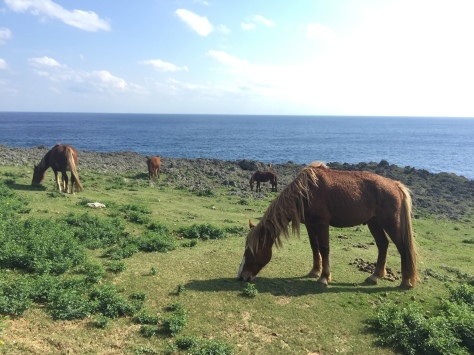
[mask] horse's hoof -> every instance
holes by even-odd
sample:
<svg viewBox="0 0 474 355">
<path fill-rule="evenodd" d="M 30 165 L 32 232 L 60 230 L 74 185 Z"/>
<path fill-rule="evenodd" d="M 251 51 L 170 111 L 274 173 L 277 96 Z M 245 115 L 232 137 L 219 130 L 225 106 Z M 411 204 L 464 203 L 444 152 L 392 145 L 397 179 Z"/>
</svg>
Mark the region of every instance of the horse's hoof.
<svg viewBox="0 0 474 355">
<path fill-rule="evenodd" d="M 370 285 L 376 285 L 378 282 L 376 278 L 372 278 L 372 276 L 368 277 L 365 281 L 365 283 L 366 283 Z"/>
<path fill-rule="evenodd" d="M 307 274 L 307 276 L 305 277 L 310 278 L 317 278 L 321 275 L 320 274 L 319 272 L 311 271 Z"/>
<path fill-rule="evenodd" d="M 408 290 L 414 287 L 411 284 L 401 283 L 399 287 L 402 290 Z"/>
<path fill-rule="evenodd" d="M 327 287 L 328 286 L 328 282 L 327 279 L 323 278 L 319 278 L 317 281 L 318 284 L 324 287 Z"/>
</svg>

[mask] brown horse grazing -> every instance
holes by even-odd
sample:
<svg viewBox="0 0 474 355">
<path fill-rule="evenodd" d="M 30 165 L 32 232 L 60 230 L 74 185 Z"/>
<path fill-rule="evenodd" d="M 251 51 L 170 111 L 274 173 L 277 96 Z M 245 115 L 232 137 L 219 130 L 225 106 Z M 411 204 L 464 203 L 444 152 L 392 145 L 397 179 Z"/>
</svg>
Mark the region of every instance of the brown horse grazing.
<svg viewBox="0 0 474 355">
<path fill-rule="evenodd" d="M 32 180 L 32 184 L 39 184 L 44 178 L 46 170 L 50 167 L 53 169 L 55 176 L 55 180 L 59 191 L 68 193 L 68 180 L 67 171 L 71 171 L 71 195 L 74 191 L 75 185 L 78 192 L 84 189 L 79 179 L 77 168 L 78 158 L 76 149 L 68 145 L 61 145 L 57 144 L 49 151 L 46 154 L 42 159 L 39 164 L 34 166 L 34 172 Z M 60 171 L 62 176 L 62 183 L 60 183 L 58 175 Z M 61 187 L 63 182 L 64 186 L 64 191 Z"/>
<path fill-rule="evenodd" d="M 150 180 L 154 178 L 159 178 L 161 162 L 159 156 L 153 156 L 151 157 L 147 157 L 147 163 L 149 175 Z"/>
<path fill-rule="evenodd" d="M 251 282 L 257 274 L 272 258 L 272 245 L 282 246 L 280 235 L 289 236 L 288 224 L 292 223 L 292 234 L 299 234 L 301 223 L 305 224 L 308 233 L 313 254 L 313 267 L 307 277 L 319 277 L 318 282 L 326 286 L 331 278 L 329 258 L 329 226 L 340 227 L 351 227 L 366 223 L 374 238 L 378 249 L 378 257 L 374 273 L 365 281 L 373 285 L 386 274 L 386 259 L 389 242 L 387 234 L 396 246 L 401 256 L 402 281 L 400 287 L 406 289 L 414 286 L 419 279 L 416 267 L 416 255 L 411 224 L 411 198 L 408 189 L 399 182 L 368 172 L 351 172 L 331 170 L 323 164 L 315 162 L 303 169 L 269 206 L 260 222 L 249 231 L 244 256 L 238 272 L 238 278 Z"/>
<path fill-rule="evenodd" d="M 257 183 L 256 190 L 257 192 L 261 191 L 260 183 L 262 182 L 266 182 L 270 181 L 272 186 L 272 191 L 277 191 L 277 176 L 274 172 L 268 171 L 256 171 L 252 176 L 249 181 L 251 190 L 252 192 L 253 190 L 255 180 Z"/>
</svg>

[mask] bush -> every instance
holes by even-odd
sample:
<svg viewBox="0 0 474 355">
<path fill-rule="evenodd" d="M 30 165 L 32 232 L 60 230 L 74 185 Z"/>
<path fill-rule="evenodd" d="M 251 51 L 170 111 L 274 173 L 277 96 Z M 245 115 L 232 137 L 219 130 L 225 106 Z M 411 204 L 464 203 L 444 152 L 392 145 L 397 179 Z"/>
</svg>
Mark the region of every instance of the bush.
<svg viewBox="0 0 474 355">
<path fill-rule="evenodd" d="M 98 262 L 88 261 L 78 267 L 78 272 L 86 275 L 86 282 L 92 283 L 96 283 L 98 282 L 103 278 L 105 274 L 105 270 L 102 264 Z"/>
<path fill-rule="evenodd" d="M 50 299 L 48 303 L 48 309 L 53 319 L 57 320 L 60 319 L 64 320 L 83 319 L 94 313 L 94 305 L 80 290 L 70 289 L 60 289 L 50 295 Z"/>
<path fill-rule="evenodd" d="M 258 291 L 255 285 L 247 282 L 246 286 L 243 291 L 244 295 L 252 298 L 257 296 L 258 292 Z"/>
<path fill-rule="evenodd" d="M 149 217 L 145 215 L 151 214 L 151 210 L 147 207 L 140 205 L 128 204 L 119 209 L 121 210 L 120 211 L 124 213 L 124 217 L 128 220 L 133 223 L 141 224 L 145 224 L 149 222 Z"/>
<path fill-rule="evenodd" d="M 201 340 L 192 336 L 184 337 L 177 339 L 174 343 L 177 349 L 185 350 L 187 354 L 194 355 L 206 355 L 210 354 L 221 355 L 228 355 L 233 354 L 233 350 L 231 346 L 225 344 L 217 341 L 209 340 Z"/>
<path fill-rule="evenodd" d="M 138 246 L 139 250 L 147 252 L 155 252 L 153 251 L 162 252 L 167 252 L 176 249 L 176 242 L 174 238 L 170 235 L 163 232 L 147 231 L 143 232 L 145 233 L 138 239 Z"/>
<path fill-rule="evenodd" d="M 126 265 L 123 261 L 119 260 L 115 260 L 110 262 L 109 262 L 107 266 L 109 271 L 115 273 L 119 273 L 125 270 L 126 269 Z"/>
<path fill-rule="evenodd" d="M 171 316 L 163 320 L 163 326 L 166 332 L 170 334 L 171 336 L 175 336 L 183 330 L 187 324 L 188 320 L 187 315 L 187 311 L 184 309 L 179 309 L 181 310 L 174 311 Z"/>
<path fill-rule="evenodd" d="M 88 248 L 91 249 L 104 248 L 117 243 L 123 238 L 127 236 L 124 225 L 117 219 L 112 219 L 104 220 L 92 215 L 88 213 L 85 213 L 80 216 L 71 213 L 64 218 L 64 221 L 69 225 L 74 227 L 74 234 L 76 238 L 85 243 Z"/>
<path fill-rule="evenodd" d="M 30 307 L 32 303 L 31 296 L 31 284 L 24 279 L 23 277 L 18 280 L 12 280 L 8 282 L 0 282 L 0 313 L 12 315 L 16 316 L 20 316 Z"/>
<path fill-rule="evenodd" d="M 213 239 L 222 239 L 226 237 L 226 233 L 225 231 L 210 224 L 194 224 L 188 227 L 183 227 L 178 230 L 178 234 L 184 238 L 189 239 L 200 239 L 204 240 Z"/>
<path fill-rule="evenodd" d="M 135 316 L 135 318 L 134 319 L 136 323 L 140 324 L 157 325 L 159 321 L 159 317 L 155 315 L 151 315 L 148 311 L 142 310 Z"/>
<path fill-rule="evenodd" d="M 426 318 L 422 310 L 415 304 L 401 309 L 393 304 L 383 304 L 379 307 L 375 316 L 369 323 L 374 331 L 378 332 L 378 344 L 385 346 L 394 346 L 404 353 L 411 354 L 421 353 L 426 354 L 466 354 L 474 351 L 474 317 L 473 313 L 474 307 L 474 289 L 468 285 L 462 285 L 457 289 L 449 287 L 451 295 L 450 300 L 443 300 L 439 309 L 439 314 L 430 318 Z"/>
<path fill-rule="evenodd" d="M 104 329 L 102 328 L 106 328 L 109 323 L 110 319 L 109 318 L 102 315 L 98 315 L 97 317 L 96 315 L 94 322 L 93 320 L 93 325 L 97 328 Z"/>
<path fill-rule="evenodd" d="M 141 308 L 141 304 L 133 304 L 127 301 L 127 299 L 120 295 L 116 289 L 113 285 L 101 285 L 94 289 L 91 293 L 90 298 L 95 304 L 95 311 L 100 313 L 105 316 L 114 319 L 120 317 L 118 316 L 132 315 L 135 313 Z"/>
<path fill-rule="evenodd" d="M 131 257 L 137 252 L 139 251 L 138 242 L 137 238 L 128 236 L 124 239 L 120 241 L 117 245 L 110 248 L 104 252 L 103 256 L 108 257 L 113 260 L 118 260 Z"/>
<path fill-rule="evenodd" d="M 67 271 L 71 268 L 84 262 L 86 258 L 85 250 L 83 248 L 74 237 L 73 233 L 61 222 L 48 219 L 41 219 L 29 218 L 23 222 L 17 221 L 12 221 L 0 234 L 0 267 L 9 268 L 18 268 L 29 272 L 44 273 L 50 273 L 58 275 Z"/>
</svg>

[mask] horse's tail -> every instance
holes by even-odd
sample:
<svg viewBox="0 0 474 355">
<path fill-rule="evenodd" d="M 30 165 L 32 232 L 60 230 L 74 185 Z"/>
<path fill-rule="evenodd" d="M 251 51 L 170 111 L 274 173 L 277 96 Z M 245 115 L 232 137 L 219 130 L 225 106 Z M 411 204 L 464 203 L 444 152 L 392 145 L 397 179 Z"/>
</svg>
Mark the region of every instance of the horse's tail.
<svg viewBox="0 0 474 355">
<path fill-rule="evenodd" d="M 68 165 L 70 168 L 72 176 L 74 177 L 77 188 L 78 191 L 82 191 L 83 187 L 80 181 L 79 176 L 75 162 L 73 150 L 69 147 L 68 147 L 66 152 Z"/>
<path fill-rule="evenodd" d="M 411 216 L 412 206 L 412 201 L 409 189 L 402 184 L 398 183 L 399 188 L 402 193 L 403 197 L 400 219 L 402 249 L 405 256 L 404 260 L 406 264 L 407 276 L 410 280 L 412 286 L 415 286 L 416 281 L 420 280 L 417 270 L 417 260 L 416 262 L 417 255 L 412 228 Z"/>
</svg>

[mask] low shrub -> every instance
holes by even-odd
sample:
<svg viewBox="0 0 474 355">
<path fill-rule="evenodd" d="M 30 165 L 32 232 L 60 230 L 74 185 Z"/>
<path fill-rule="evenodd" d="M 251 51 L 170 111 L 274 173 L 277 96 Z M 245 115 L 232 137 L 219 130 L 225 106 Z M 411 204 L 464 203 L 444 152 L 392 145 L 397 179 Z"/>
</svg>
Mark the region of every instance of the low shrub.
<svg viewBox="0 0 474 355">
<path fill-rule="evenodd" d="M 124 297 L 120 295 L 114 286 L 109 284 L 97 286 L 90 294 L 90 299 L 95 305 L 95 311 L 107 317 L 114 319 L 123 316 L 135 314 L 142 306 L 142 302 L 138 302 L 134 303 L 130 302 Z"/>
<path fill-rule="evenodd" d="M 148 311 L 144 310 L 140 310 L 142 311 L 138 312 L 134 319 L 135 322 L 139 324 L 157 325 L 159 322 L 159 317 L 156 315 L 151 315 Z"/>
<path fill-rule="evenodd" d="M 60 289 L 51 293 L 48 303 L 48 310 L 53 319 L 57 320 L 61 319 L 62 320 L 83 319 L 94 313 L 95 309 L 95 305 L 90 301 L 84 293 L 79 290 L 70 288 L 68 289 Z"/>
<path fill-rule="evenodd" d="M 90 249 L 105 248 L 117 243 L 128 235 L 125 231 L 125 227 L 119 219 L 102 219 L 87 213 L 80 215 L 69 213 L 63 220 L 70 226 L 74 227 L 74 235 Z"/>
<path fill-rule="evenodd" d="M 0 282 L 0 314 L 6 314 L 16 316 L 20 316 L 31 306 L 32 302 L 31 295 L 32 291 L 32 287 L 31 283 L 24 278 L 20 278 L 17 280 L 12 280 L 4 281 Z"/>
<path fill-rule="evenodd" d="M 247 283 L 243 291 L 244 295 L 251 298 L 255 297 L 258 295 L 258 291 L 255 285 L 247 282 Z"/>
<path fill-rule="evenodd" d="M 200 239 L 204 240 L 213 239 L 222 239 L 226 237 L 226 233 L 224 230 L 214 226 L 211 224 L 194 224 L 188 227 L 182 227 L 177 231 L 180 236 L 186 239 Z"/>
<path fill-rule="evenodd" d="M 412 304 L 405 308 L 390 304 L 382 304 L 377 310 L 375 317 L 368 321 L 371 327 L 378 335 L 378 343 L 383 346 L 394 346 L 403 353 L 412 354 L 418 353 L 429 354 L 465 354 L 474 352 L 474 287 L 464 284 L 457 288 L 448 286 L 451 296 L 447 301 L 443 299 L 436 315 L 428 317 L 418 305 Z"/>
<path fill-rule="evenodd" d="M 183 350 L 186 351 L 186 354 L 195 355 L 205 355 L 209 354 L 222 355 L 230 355 L 234 352 L 232 347 L 224 343 L 218 341 L 210 340 L 205 340 L 199 339 L 193 336 L 178 338 L 174 343 L 174 347 L 179 350 Z"/>
<path fill-rule="evenodd" d="M 139 250 L 146 252 L 167 252 L 176 249 L 176 241 L 171 235 L 166 233 L 162 231 L 159 232 L 147 230 L 140 237 L 137 242 Z"/>
<path fill-rule="evenodd" d="M 63 273 L 85 261 L 86 257 L 85 250 L 74 237 L 73 233 L 70 229 L 66 228 L 64 223 L 48 219 L 29 218 L 24 221 L 11 220 L 9 224 L 3 227 L 3 233 L 0 233 L 0 267 L 5 268 L 18 269 L 41 274 L 46 273 L 50 273 L 58 275 Z"/>
<path fill-rule="evenodd" d="M 126 268 L 126 263 L 121 260 L 113 260 L 107 264 L 108 271 L 115 273 L 119 273 L 125 270 Z"/>
</svg>

